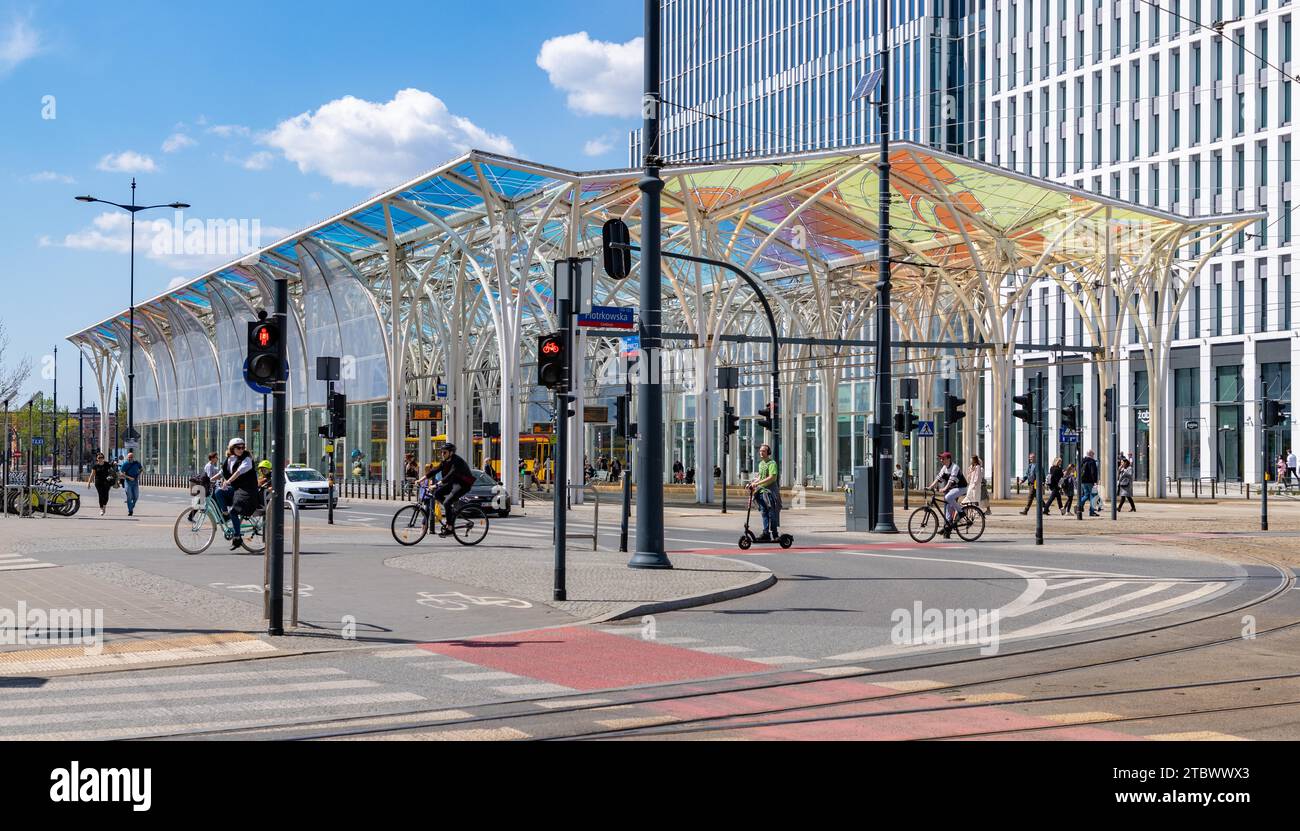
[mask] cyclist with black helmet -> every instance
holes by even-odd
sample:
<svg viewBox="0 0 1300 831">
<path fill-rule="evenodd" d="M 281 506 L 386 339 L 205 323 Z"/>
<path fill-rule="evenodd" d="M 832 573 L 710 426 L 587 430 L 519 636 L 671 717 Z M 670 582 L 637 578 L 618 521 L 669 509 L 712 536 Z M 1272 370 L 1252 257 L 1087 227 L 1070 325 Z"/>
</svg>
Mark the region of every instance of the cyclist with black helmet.
<svg viewBox="0 0 1300 831">
<path fill-rule="evenodd" d="M 455 506 L 464 495 L 470 491 L 475 479 L 467 462 L 457 454 L 455 445 L 448 443 L 441 447 L 442 461 L 435 472 L 440 481 L 429 497 L 442 502 L 444 510 L 444 522 L 439 534 L 444 537 L 450 534 L 451 524 L 455 517 Z"/>
</svg>

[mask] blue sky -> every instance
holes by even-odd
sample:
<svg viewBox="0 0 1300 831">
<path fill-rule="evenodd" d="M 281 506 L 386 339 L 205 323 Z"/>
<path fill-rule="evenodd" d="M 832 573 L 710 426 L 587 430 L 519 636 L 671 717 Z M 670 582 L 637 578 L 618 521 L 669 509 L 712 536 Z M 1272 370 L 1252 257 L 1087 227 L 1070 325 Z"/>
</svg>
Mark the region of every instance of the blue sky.
<svg viewBox="0 0 1300 831">
<path fill-rule="evenodd" d="M 184 219 L 245 220 L 250 236 L 256 220 L 264 243 L 346 208 L 473 145 L 578 170 L 625 165 L 627 130 L 637 125 L 642 4 L 636 0 L 420 2 L 385 7 L 357 2 L 267 3 L 46 2 L 26 4 L 0 0 L 0 194 L 4 194 L 0 272 L 0 316 L 11 337 L 6 362 L 27 354 L 36 366 L 24 394 L 51 386 L 40 374 L 44 355 L 60 345 L 60 401 L 76 400 L 76 354 L 62 338 L 125 307 L 129 298 L 126 213 L 73 201 L 79 193 L 126 203 L 133 174 L 140 204 L 189 201 Z M 136 301 L 228 260 L 221 252 L 170 252 L 149 227 L 137 228 Z M 173 221 L 165 209 L 151 216 Z"/>
</svg>

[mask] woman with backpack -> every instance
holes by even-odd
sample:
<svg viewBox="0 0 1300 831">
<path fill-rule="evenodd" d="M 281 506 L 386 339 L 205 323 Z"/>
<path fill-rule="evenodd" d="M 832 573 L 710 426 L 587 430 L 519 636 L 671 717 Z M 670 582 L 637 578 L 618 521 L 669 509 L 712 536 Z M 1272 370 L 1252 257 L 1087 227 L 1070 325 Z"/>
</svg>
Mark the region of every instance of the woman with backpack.
<svg viewBox="0 0 1300 831">
<path fill-rule="evenodd" d="M 1061 483 L 1062 490 L 1065 496 L 1065 504 L 1061 511 L 1062 516 L 1070 513 L 1073 504 L 1074 494 L 1077 478 L 1077 471 L 1076 466 L 1072 463 L 1066 469 L 1062 478 Z"/>
<path fill-rule="evenodd" d="M 1058 455 L 1053 462 L 1049 470 L 1048 479 L 1049 495 L 1044 510 L 1050 512 L 1051 506 L 1055 503 L 1064 513 L 1062 490 L 1062 481 L 1064 477 L 1063 460 Z"/>
</svg>

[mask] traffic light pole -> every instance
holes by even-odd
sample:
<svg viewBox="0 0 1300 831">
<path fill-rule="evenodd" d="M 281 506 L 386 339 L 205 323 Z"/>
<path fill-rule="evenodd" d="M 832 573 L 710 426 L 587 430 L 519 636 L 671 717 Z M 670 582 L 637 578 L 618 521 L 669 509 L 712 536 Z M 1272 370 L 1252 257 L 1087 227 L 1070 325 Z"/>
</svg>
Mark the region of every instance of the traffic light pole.
<svg viewBox="0 0 1300 831">
<path fill-rule="evenodd" d="M 875 410 L 871 429 L 873 463 L 875 467 L 878 503 L 874 533 L 898 533 L 893 516 L 892 469 L 892 425 L 889 420 L 892 412 L 892 337 L 890 313 L 891 277 L 890 246 L 890 201 L 891 197 L 889 147 L 890 127 L 890 92 L 891 88 L 889 3 L 880 4 L 881 22 L 881 75 L 878 108 L 880 130 L 878 252 L 879 273 L 877 283 L 875 369 Z"/>
<path fill-rule="evenodd" d="M 563 270 L 567 284 L 562 292 L 559 286 L 555 286 L 557 319 L 563 350 L 564 369 L 562 382 L 555 389 L 556 434 L 557 439 L 554 468 L 553 491 L 554 567 L 553 599 L 560 602 L 567 599 L 566 580 L 567 511 L 568 497 L 568 455 L 569 403 L 573 374 L 572 345 L 572 313 L 576 265 L 571 261 L 569 267 Z"/>
<path fill-rule="evenodd" d="M 1036 451 L 1035 480 L 1034 484 L 1035 492 L 1036 514 L 1035 545 L 1044 545 L 1043 532 L 1043 510 L 1044 506 L 1043 491 L 1044 442 L 1043 437 L 1044 430 L 1043 409 L 1043 374 L 1040 370 L 1036 375 L 1036 428 L 1037 432 Z"/>
<path fill-rule="evenodd" d="M 1082 471 L 1084 458 L 1082 418 L 1077 426 L 1077 430 L 1080 440 L 1079 455 L 1079 461 L 1076 474 L 1076 489 L 1078 498 L 1075 507 L 1077 520 L 1082 522 L 1083 516 L 1083 508 Z M 1081 409 L 1081 396 L 1076 395 L 1076 405 Z M 1091 514 L 1091 506 L 1089 510 Z"/>
<path fill-rule="evenodd" d="M 1261 531 L 1268 531 L 1268 490 L 1269 452 L 1267 438 L 1270 426 L 1268 422 L 1269 416 L 1267 399 L 1261 395 L 1260 412 L 1258 421 L 1260 426 L 1259 439 L 1261 459 L 1261 508 L 1260 523 Z M 1260 379 L 1260 389 L 1265 392 L 1267 388 L 1262 373 Z"/>
<path fill-rule="evenodd" d="M 662 322 L 661 195 L 664 185 L 660 175 L 660 120 L 662 103 L 660 98 L 661 16 L 660 0 L 644 0 L 644 93 L 642 103 L 644 120 L 642 133 L 643 175 L 637 184 L 642 193 L 640 311 L 640 340 L 642 370 L 639 386 L 638 430 L 642 438 L 637 447 L 639 486 L 637 493 L 636 549 L 628 564 L 631 568 L 672 568 L 664 544 L 663 454 L 664 450 L 662 385 L 660 359 Z"/>
<path fill-rule="evenodd" d="M 327 411 L 327 419 L 330 427 L 327 439 L 329 471 L 327 477 L 328 490 L 327 499 L 327 524 L 334 525 L 334 501 L 335 449 L 333 431 L 333 411 Z M 332 404 L 334 391 L 334 381 L 327 381 L 327 404 Z"/>
<path fill-rule="evenodd" d="M 286 407 L 287 377 L 275 379 L 272 391 L 273 438 L 271 448 L 272 453 L 273 497 L 269 511 L 272 531 L 268 546 L 269 566 L 268 635 L 283 635 L 283 591 L 284 514 L 287 429 Z M 288 296 L 288 279 L 282 276 L 275 278 L 274 315 L 281 336 L 277 338 L 276 355 L 280 367 L 287 369 Z"/>
<path fill-rule="evenodd" d="M 1111 443 L 1113 459 L 1113 487 L 1111 511 L 1113 521 L 1118 521 L 1118 485 L 1120 456 L 1118 423 L 1117 412 L 1113 412 L 1111 420 Z M 1118 402 L 1117 387 L 1112 385 L 1111 390 L 1112 402 Z M 1083 431 L 1079 430 L 1080 436 Z"/>
<path fill-rule="evenodd" d="M 627 374 L 625 397 L 623 430 L 624 446 L 624 468 L 622 472 L 622 511 L 620 537 L 620 551 L 626 553 L 628 549 L 629 523 L 631 508 L 631 455 L 630 451 L 631 433 L 631 413 L 632 391 L 630 374 Z"/>
<path fill-rule="evenodd" d="M 904 400 L 904 437 L 902 476 L 904 488 L 904 497 L 903 506 L 905 511 L 909 510 L 910 479 L 911 449 L 911 443 L 912 406 L 910 397 Z"/>
</svg>

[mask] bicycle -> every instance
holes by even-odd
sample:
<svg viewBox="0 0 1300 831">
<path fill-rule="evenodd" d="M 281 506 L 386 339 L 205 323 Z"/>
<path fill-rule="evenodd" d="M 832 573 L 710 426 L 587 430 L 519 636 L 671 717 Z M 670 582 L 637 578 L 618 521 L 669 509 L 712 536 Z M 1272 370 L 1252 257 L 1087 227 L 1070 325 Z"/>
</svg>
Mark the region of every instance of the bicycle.
<svg viewBox="0 0 1300 831">
<path fill-rule="evenodd" d="M 908 532 L 912 539 L 919 543 L 930 542 L 939 531 L 955 531 L 962 540 L 968 542 L 976 542 L 982 535 L 985 528 L 985 514 L 977 505 L 966 503 L 959 503 L 956 516 L 951 523 L 946 519 L 946 504 L 941 500 L 934 489 L 926 489 L 929 495 L 927 503 L 913 511 L 908 520 Z"/>
<path fill-rule="evenodd" d="M 228 541 L 234 538 L 234 528 L 228 518 L 224 517 L 220 506 L 212 496 L 206 496 L 202 507 L 189 507 L 181 513 L 174 524 L 173 537 L 178 548 L 188 555 L 201 554 L 210 547 L 215 538 L 217 529 L 221 528 L 224 538 Z M 241 518 L 241 546 L 250 554 L 262 554 L 266 549 L 265 526 L 265 516 L 261 508 L 249 516 Z M 193 494 L 197 498 L 203 495 L 201 491 Z"/>
<path fill-rule="evenodd" d="M 428 494 L 427 489 L 421 488 L 420 500 L 397 510 L 391 522 L 391 531 L 394 538 L 400 545 L 411 546 L 417 544 L 430 532 L 431 520 L 436 520 L 443 527 L 447 527 L 443 519 L 443 506 Z M 457 502 L 456 518 L 448 530 L 461 545 L 475 546 L 487 536 L 489 525 L 488 518 L 481 508 L 467 502 L 463 495 Z M 433 502 L 434 508 L 432 518 L 427 506 L 427 502 Z"/>
</svg>

